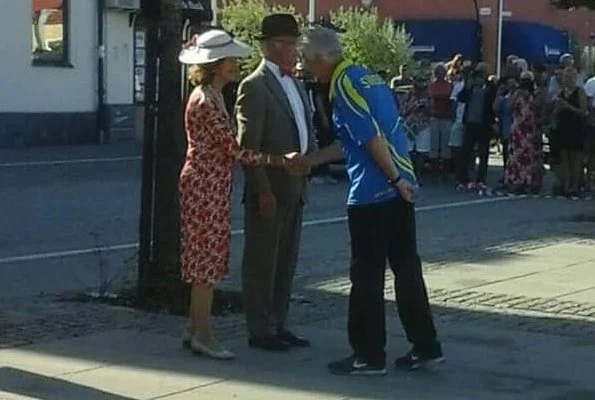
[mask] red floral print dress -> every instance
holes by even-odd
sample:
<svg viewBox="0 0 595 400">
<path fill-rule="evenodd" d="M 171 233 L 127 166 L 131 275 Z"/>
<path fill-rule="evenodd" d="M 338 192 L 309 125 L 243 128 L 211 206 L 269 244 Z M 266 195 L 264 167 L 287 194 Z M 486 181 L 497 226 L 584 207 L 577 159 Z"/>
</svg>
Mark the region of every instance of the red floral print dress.
<svg viewBox="0 0 595 400">
<path fill-rule="evenodd" d="M 543 179 L 543 160 L 541 134 L 536 121 L 537 117 L 535 98 L 533 95 L 525 96 L 521 91 L 517 91 L 512 96 L 511 101 L 513 117 L 512 131 L 509 143 L 509 156 L 506 168 L 505 179 L 505 183 L 510 186 L 525 186 L 529 188 L 540 189 Z"/>
<path fill-rule="evenodd" d="M 406 95 L 404 99 L 404 104 L 403 108 L 405 117 L 410 128 L 414 131 L 416 135 L 430 127 L 431 121 L 431 105 L 432 101 L 428 90 L 418 91 L 413 90 Z"/>
<path fill-rule="evenodd" d="M 231 235 L 231 203 L 232 175 L 234 164 L 238 162 L 253 166 L 258 164 L 263 156 L 250 150 L 241 148 L 235 140 L 233 128 L 222 99 L 212 89 L 199 87 L 191 93 L 185 112 L 185 127 L 188 144 L 185 161 L 180 175 L 179 188 L 181 219 L 181 275 L 184 282 L 195 284 L 214 284 L 226 277 L 229 269 L 229 262 Z"/>
</svg>

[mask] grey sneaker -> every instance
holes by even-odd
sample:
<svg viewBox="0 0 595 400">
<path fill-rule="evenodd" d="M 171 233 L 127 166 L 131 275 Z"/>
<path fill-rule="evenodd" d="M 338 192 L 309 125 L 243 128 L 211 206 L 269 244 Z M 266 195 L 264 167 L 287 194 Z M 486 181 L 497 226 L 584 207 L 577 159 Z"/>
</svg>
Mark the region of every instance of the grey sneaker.
<svg viewBox="0 0 595 400">
<path fill-rule="evenodd" d="M 443 363 L 445 359 L 441 352 L 432 355 L 426 356 L 419 355 L 415 350 L 412 350 L 404 356 L 399 358 L 395 360 L 395 367 L 399 369 L 408 370 L 416 370 L 424 366 L 430 366 L 436 364 Z"/>
<path fill-rule="evenodd" d="M 354 356 L 350 356 L 350 357 L 337 361 L 328 364 L 328 369 L 331 374 L 336 375 L 349 375 L 372 376 L 382 376 L 388 374 L 385 366 L 373 365 L 361 360 Z"/>
</svg>

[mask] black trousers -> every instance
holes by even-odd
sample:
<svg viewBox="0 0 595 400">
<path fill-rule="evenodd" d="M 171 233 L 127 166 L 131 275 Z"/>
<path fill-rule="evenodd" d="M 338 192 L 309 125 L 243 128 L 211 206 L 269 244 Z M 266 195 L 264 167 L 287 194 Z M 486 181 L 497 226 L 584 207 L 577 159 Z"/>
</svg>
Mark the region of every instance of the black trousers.
<svg viewBox="0 0 595 400">
<path fill-rule="evenodd" d="M 437 339 L 423 276 L 420 258 L 417 251 L 415 214 L 414 205 L 400 199 L 375 204 L 348 207 L 348 216 L 352 256 L 350 274 L 352 286 L 349 299 L 348 328 L 349 342 L 357 357 L 375 365 L 384 366 L 386 362 L 386 337 L 384 291 L 387 259 L 396 279 L 396 298 L 400 319 L 408 340 L 417 352 L 431 355 L 440 350 L 440 344 Z"/>
<path fill-rule="evenodd" d="M 486 183 L 491 135 L 491 127 L 481 124 L 469 124 L 465 126 L 462 150 L 461 151 L 461 160 L 457 176 L 457 181 L 464 184 L 470 182 L 469 173 L 470 170 L 469 165 L 474 165 L 475 146 L 477 145 L 478 153 L 480 161 L 476 177 L 476 181 Z"/>
</svg>

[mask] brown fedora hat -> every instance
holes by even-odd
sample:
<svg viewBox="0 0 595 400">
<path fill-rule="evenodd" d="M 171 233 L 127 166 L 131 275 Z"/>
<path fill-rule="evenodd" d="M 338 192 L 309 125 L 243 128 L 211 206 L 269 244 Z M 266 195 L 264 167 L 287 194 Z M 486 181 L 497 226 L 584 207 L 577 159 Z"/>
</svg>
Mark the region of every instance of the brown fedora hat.
<svg viewBox="0 0 595 400">
<path fill-rule="evenodd" d="M 300 37 L 301 35 L 298 23 L 293 15 L 285 13 L 279 13 L 275 14 L 272 14 L 265 17 L 262 22 L 260 35 L 258 36 L 258 40 L 267 40 L 272 38 L 284 36 L 295 37 Z"/>
</svg>

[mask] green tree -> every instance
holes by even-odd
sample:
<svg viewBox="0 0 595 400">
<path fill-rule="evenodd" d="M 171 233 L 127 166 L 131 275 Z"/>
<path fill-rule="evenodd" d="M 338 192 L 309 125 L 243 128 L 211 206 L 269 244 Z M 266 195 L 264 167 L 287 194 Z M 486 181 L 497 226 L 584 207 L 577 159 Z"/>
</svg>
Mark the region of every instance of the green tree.
<svg viewBox="0 0 595 400">
<path fill-rule="evenodd" d="M 220 10 L 220 19 L 222 27 L 233 34 L 237 38 L 252 46 L 252 53 L 250 57 L 242 61 L 241 68 L 241 75 L 244 77 L 254 70 L 259 63 L 262 57 L 258 37 L 260 32 L 262 19 L 266 16 L 275 13 L 286 13 L 293 14 L 301 25 L 303 22 L 303 17 L 296 12 L 294 6 L 269 5 L 263 0 L 224 0 L 223 5 Z"/>
<path fill-rule="evenodd" d="M 412 40 L 403 27 L 398 27 L 389 19 L 382 20 L 379 16 L 376 8 L 369 10 L 351 7 L 347 8 L 342 7 L 335 11 L 331 12 L 331 20 L 333 24 L 344 31 L 340 36 L 346 57 L 357 63 L 378 71 L 384 71 L 397 76 L 399 66 L 405 64 L 412 64 L 412 55 L 409 49 Z"/>
</svg>

